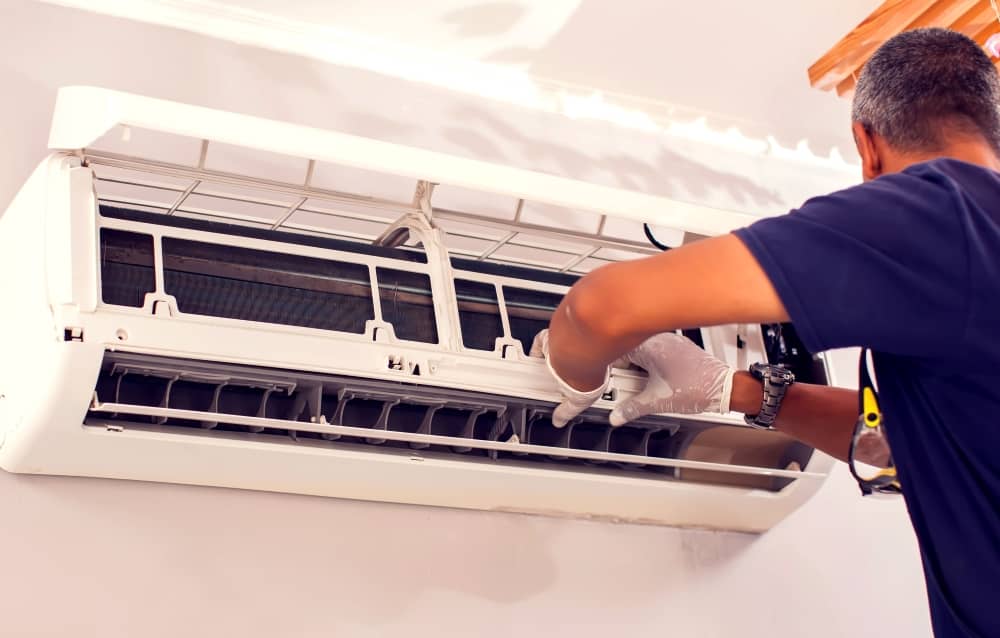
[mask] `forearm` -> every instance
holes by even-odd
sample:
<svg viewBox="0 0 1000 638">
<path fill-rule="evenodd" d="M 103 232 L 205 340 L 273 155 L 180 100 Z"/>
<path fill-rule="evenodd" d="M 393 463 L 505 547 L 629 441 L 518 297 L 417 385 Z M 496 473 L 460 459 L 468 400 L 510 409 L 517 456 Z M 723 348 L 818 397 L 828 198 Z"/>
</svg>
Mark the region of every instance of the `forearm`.
<svg viewBox="0 0 1000 638">
<path fill-rule="evenodd" d="M 789 317 L 768 278 L 742 242 L 733 234 L 700 241 L 653 257 L 600 267 L 583 278 L 572 288 L 552 317 L 548 338 L 548 359 L 560 378 L 577 390 L 586 391 L 602 386 L 609 364 L 653 336 L 686 327 L 787 322 Z M 788 390 L 776 422 L 777 429 L 838 459 L 846 460 L 857 417 L 857 400 L 855 391 L 797 383 Z M 753 415 L 759 410 L 762 398 L 762 385 L 746 372 L 736 373 L 731 409 Z"/>
<path fill-rule="evenodd" d="M 555 370 L 565 381 L 578 390 L 587 390 L 600 386 L 609 363 L 636 347 L 649 337 L 683 328 L 739 323 L 771 323 L 788 321 L 787 314 L 765 274 L 742 242 L 733 234 L 699 241 L 652 257 L 603 266 L 586 275 L 571 289 L 551 320 L 549 336 L 549 358 Z"/>
<path fill-rule="evenodd" d="M 846 461 L 857 418 L 857 394 L 854 390 L 801 383 L 790 386 L 783 400 L 775 425 L 776 429 L 810 446 L 821 450 L 837 459 Z M 579 390 L 586 391 L 600 386 L 604 381 L 608 363 L 637 345 L 627 337 L 612 338 L 588 332 L 586 323 L 573 320 L 571 307 L 560 307 L 553 317 L 549 337 L 550 360 L 557 373 L 568 383 Z M 739 371 L 734 376 L 730 406 L 732 410 L 746 414 L 756 414 L 760 409 L 763 396 L 762 384 L 747 372 Z M 870 450 L 864 449 L 859 450 L 858 458 L 874 465 L 884 465 L 886 453 L 880 446 Z"/>
<path fill-rule="evenodd" d="M 858 413 L 857 394 L 855 390 L 799 383 L 795 383 L 789 389 L 782 402 L 775 425 L 776 429 L 810 446 L 818 449 L 840 460 L 846 461 Z M 738 372 L 734 378 L 731 406 L 733 410 L 747 414 L 756 414 L 760 409 L 763 391 L 761 383 L 746 372 Z"/>
</svg>

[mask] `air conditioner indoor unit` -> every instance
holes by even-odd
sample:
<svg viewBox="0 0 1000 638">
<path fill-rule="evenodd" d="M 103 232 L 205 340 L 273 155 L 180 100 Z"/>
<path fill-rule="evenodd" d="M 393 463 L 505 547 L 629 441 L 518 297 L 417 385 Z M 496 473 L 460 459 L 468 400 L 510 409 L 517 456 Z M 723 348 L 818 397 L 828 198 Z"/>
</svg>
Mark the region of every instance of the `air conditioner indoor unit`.
<svg viewBox="0 0 1000 638">
<path fill-rule="evenodd" d="M 549 417 L 559 394 L 542 361 L 526 355 L 531 342 L 573 281 L 600 264 L 656 253 L 642 236 L 642 221 L 689 237 L 722 234 L 753 220 L 746 215 L 328 131 L 89 87 L 60 90 L 50 140 L 53 153 L 36 170 L 0 221 L 0 327 L 0 466 L 11 472 L 133 479 L 397 502 L 752 531 L 767 530 L 817 491 L 833 459 L 777 432 L 751 430 L 738 415 L 654 416 L 614 429 L 606 421 L 610 407 L 643 387 L 639 370 L 615 370 L 606 397 L 565 428 L 553 428 Z M 791 326 L 742 325 L 684 331 L 703 347 L 737 367 L 762 359 L 786 363 L 807 382 L 832 383 L 826 360 L 806 352 Z"/>
</svg>

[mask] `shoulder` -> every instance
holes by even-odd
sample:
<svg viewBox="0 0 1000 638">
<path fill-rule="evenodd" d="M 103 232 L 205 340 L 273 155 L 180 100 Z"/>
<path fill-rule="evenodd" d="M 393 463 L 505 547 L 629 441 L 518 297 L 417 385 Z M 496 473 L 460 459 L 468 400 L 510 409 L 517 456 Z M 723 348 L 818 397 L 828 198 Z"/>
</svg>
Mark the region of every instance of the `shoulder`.
<svg viewBox="0 0 1000 638">
<path fill-rule="evenodd" d="M 996 186 L 1000 185 L 1000 174 L 986 167 L 951 158 L 943 157 L 912 165 L 898 175 L 908 175 L 925 181 L 952 186 L 963 187 L 978 183 L 986 183 Z"/>
<path fill-rule="evenodd" d="M 955 201 L 960 190 L 960 184 L 953 167 L 940 160 L 913 165 L 902 172 L 894 173 L 823 196 L 813 198 L 804 203 L 798 211 L 813 212 L 841 212 L 846 214 L 877 213 L 892 215 L 942 211 L 942 205 Z"/>
<path fill-rule="evenodd" d="M 756 232 L 805 234 L 815 238 L 815 234 L 832 232 L 852 237 L 866 243 L 911 245 L 952 237 L 960 230 L 959 217 L 967 202 L 966 192 L 973 180 L 996 180 L 990 171 L 951 160 L 935 160 L 910 167 L 904 171 L 882 176 L 876 179 L 825 195 L 811 198 L 788 215 L 763 220 L 748 229 L 750 235 Z"/>
<path fill-rule="evenodd" d="M 965 317 L 968 282 L 968 245 L 962 222 L 962 190 L 954 178 L 932 166 L 918 166 L 824 196 L 811 199 L 790 214 L 764 219 L 736 232 L 764 270 L 788 312 L 812 351 L 860 344 L 898 354 L 914 354 L 929 351 L 928 341 L 944 326 L 962 326 Z"/>
<path fill-rule="evenodd" d="M 984 196 L 995 199 L 1000 196 L 1000 174 L 985 167 L 949 158 L 939 158 L 910 166 L 903 171 L 882 176 L 877 179 L 849 188 L 834 194 L 856 202 L 896 206 L 911 213 L 924 211 L 945 215 L 963 207 L 968 200 Z"/>
</svg>

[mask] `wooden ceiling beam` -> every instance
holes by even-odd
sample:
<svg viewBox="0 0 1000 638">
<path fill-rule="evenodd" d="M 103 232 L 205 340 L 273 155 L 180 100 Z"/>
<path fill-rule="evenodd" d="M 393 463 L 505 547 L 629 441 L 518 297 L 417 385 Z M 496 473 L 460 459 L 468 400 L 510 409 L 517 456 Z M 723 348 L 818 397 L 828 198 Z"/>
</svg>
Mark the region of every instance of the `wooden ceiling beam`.
<svg viewBox="0 0 1000 638">
<path fill-rule="evenodd" d="M 846 78 L 836 86 L 836 92 L 839 97 L 843 97 L 851 100 L 853 97 L 856 81 L 855 76 L 853 75 Z"/>
<path fill-rule="evenodd" d="M 990 4 L 989 0 L 979 0 L 975 5 L 948 27 L 954 30 L 973 38 L 983 30 L 991 25 L 997 24 L 997 18 Z"/>
<path fill-rule="evenodd" d="M 903 30 L 936 4 L 937 0 L 887 0 L 807 70 L 811 85 L 822 90 L 831 90 L 855 73 L 884 41 Z"/>
<path fill-rule="evenodd" d="M 966 33 L 971 37 L 978 33 L 982 28 L 999 26 L 988 0 L 949 0 L 942 2 L 938 2 L 905 27 L 905 30 L 929 27 L 947 27 L 952 28 L 962 20 L 966 21 L 962 24 L 972 33 Z M 867 58 L 859 66 L 840 82 L 836 86 L 837 96 L 849 98 L 853 96 L 853 90 L 858 76 Z M 983 19 L 985 14 L 989 19 Z"/>
<path fill-rule="evenodd" d="M 1000 31 L 1000 24 L 994 20 L 975 34 L 971 36 L 979 45 L 985 45 L 986 41 L 993 35 Z"/>
<path fill-rule="evenodd" d="M 960 20 L 970 14 L 980 17 L 983 6 L 989 9 L 989 0 L 940 0 L 931 7 L 925 11 L 902 30 L 908 30 L 929 27 L 943 27 L 950 28 Z"/>
<path fill-rule="evenodd" d="M 960 33 L 963 33 L 971 38 L 988 26 L 997 22 L 997 16 L 990 4 L 990 0 L 979 0 L 976 5 L 967 11 L 949 27 Z"/>
</svg>

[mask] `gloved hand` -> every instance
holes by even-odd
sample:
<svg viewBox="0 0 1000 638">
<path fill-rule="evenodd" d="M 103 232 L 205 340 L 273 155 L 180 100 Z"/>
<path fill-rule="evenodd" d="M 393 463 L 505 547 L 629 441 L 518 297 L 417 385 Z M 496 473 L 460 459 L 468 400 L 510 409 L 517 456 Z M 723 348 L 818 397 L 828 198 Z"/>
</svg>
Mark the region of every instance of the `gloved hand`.
<svg viewBox="0 0 1000 638">
<path fill-rule="evenodd" d="M 552 367 L 548 353 L 548 329 L 536 334 L 529 355 L 535 357 L 543 357 L 550 372 L 560 388 L 563 400 L 553 413 L 552 418 L 553 425 L 558 428 L 564 427 L 569 421 L 588 408 L 605 393 L 610 379 L 610 367 L 606 373 L 604 381 L 599 387 L 586 392 L 577 390 L 562 380 Z"/>
<path fill-rule="evenodd" d="M 548 355 L 548 329 L 535 336 L 530 356 L 544 357 L 551 373 L 559 385 L 564 400 L 553 413 L 553 425 L 560 427 L 589 407 L 605 393 L 610 380 L 610 367 L 626 368 L 631 363 L 647 371 L 649 380 L 643 391 L 623 402 L 612 411 L 610 418 L 611 425 L 618 426 L 646 415 L 663 413 L 690 414 L 708 412 L 729 413 L 733 381 L 734 369 L 710 355 L 687 338 L 673 333 L 665 333 L 651 337 L 630 353 L 610 366 L 600 387 L 586 392 L 577 390 L 565 383 L 552 368 Z"/>
<path fill-rule="evenodd" d="M 687 414 L 710 412 L 723 414 L 729 412 L 735 369 L 710 355 L 690 340 L 675 333 L 663 333 L 648 339 L 626 356 L 629 361 L 647 371 L 648 379 L 646 386 L 640 393 L 624 401 L 613 410 L 610 416 L 611 425 L 618 426 L 645 415 L 662 413 Z"/>
</svg>

